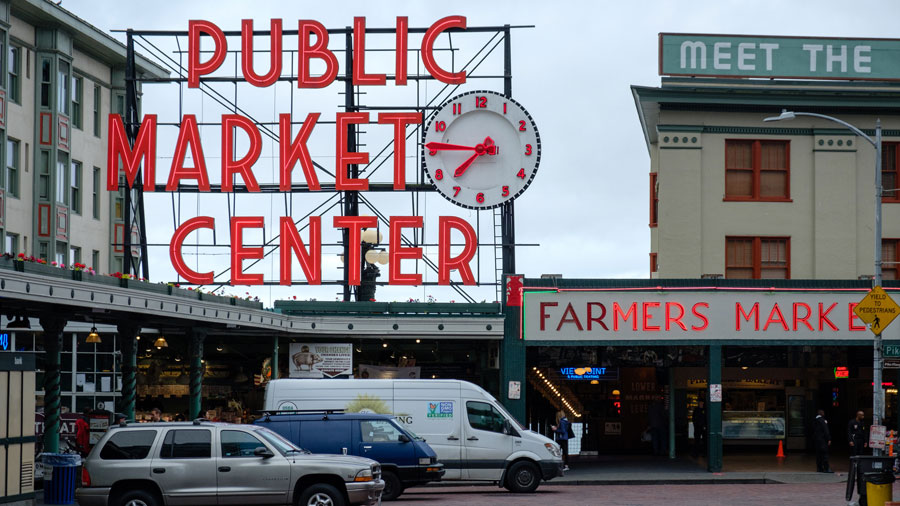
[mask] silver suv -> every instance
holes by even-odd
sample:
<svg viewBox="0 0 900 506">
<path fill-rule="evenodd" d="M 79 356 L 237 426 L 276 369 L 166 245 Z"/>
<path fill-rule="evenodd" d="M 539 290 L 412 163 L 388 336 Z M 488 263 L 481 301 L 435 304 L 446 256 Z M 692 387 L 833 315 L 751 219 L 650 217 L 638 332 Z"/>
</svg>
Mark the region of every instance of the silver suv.
<svg viewBox="0 0 900 506">
<path fill-rule="evenodd" d="M 114 426 L 104 435 L 85 460 L 82 476 L 83 486 L 76 491 L 77 502 L 82 506 L 243 505 L 256 504 L 319 506 L 372 505 L 379 503 L 384 484 L 379 463 L 366 458 L 337 455 L 314 455 L 298 448 L 277 434 L 263 427 L 194 421 L 195 422 L 137 424 Z"/>
</svg>

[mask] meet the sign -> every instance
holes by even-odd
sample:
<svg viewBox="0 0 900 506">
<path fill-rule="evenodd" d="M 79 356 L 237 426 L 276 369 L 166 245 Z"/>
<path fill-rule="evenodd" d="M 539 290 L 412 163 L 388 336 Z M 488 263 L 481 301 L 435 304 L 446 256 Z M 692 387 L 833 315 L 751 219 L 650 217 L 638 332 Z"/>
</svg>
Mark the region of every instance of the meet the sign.
<svg viewBox="0 0 900 506">
<path fill-rule="evenodd" d="M 769 36 L 660 33 L 659 38 L 659 74 L 675 76 L 746 77 L 860 80 L 900 80 L 900 39 L 860 39 Z"/>
</svg>

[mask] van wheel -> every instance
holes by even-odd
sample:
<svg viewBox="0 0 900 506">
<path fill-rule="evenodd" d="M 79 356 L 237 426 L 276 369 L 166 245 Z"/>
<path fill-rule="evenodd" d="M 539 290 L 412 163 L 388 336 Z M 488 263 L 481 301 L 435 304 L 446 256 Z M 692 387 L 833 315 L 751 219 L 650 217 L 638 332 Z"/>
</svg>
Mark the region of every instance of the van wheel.
<svg viewBox="0 0 900 506">
<path fill-rule="evenodd" d="M 128 491 L 122 494 L 117 504 L 121 506 L 161 506 L 161 502 L 157 499 L 155 495 L 145 490 L 137 489 L 139 490 L 134 490 Z"/>
<path fill-rule="evenodd" d="M 539 471 L 533 463 L 525 461 L 521 461 L 513 464 L 508 470 L 506 480 L 505 487 L 512 492 L 519 493 L 532 493 L 537 489 L 540 482 L 540 478 Z"/>
<path fill-rule="evenodd" d="M 300 496 L 297 504 L 300 506 L 345 506 L 344 498 L 341 492 L 333 486 L 326 484 L 315 484 L 306 488 Z"/>
<path fill-rule="evenodd" d="M 385 483 L 385 486 L 382 493 L 382 500 L 387 501 L 391 501 L 396 499 L 403 493 L 404 489 L 403 485 L 396 474 L 390 471 L 383 471 L 382 478 Z"/>
</svg>

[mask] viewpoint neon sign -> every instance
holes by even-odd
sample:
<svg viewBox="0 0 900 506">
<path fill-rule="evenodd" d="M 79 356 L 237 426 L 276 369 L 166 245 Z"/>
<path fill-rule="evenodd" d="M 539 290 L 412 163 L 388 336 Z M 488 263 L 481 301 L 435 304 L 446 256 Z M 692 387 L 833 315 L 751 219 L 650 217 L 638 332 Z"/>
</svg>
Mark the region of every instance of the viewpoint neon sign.
<svg viewBox="0 0 900 506">
<path fill-rule="evenodd" d="M 142 167 L 144 191 L 155 191 L 157 147 L 157 115 L 145 114 L 133 147 L 129 144 L 121 116 L 111 113 L 108 118 L 108 191 L 118 191 L 120 162 L 127 186 L 132 188 Z M 254 120 L 238 114 L 221 115 L 221 193 L 234 192 L 234 180 L 239 176 L 249 193 L 261 192 L 252 168 L 262 153 L 262 137 Z M 280 220 L 280 285 L 292 285 L 291 264 L 296 257 L 309 284 L 322 283 L 322 218 L 310 217 L 307 237 L 302 239 L 292 218 L 284 215 Z M 291 114 L 279 114 L 279 192 L 291 192 L 293 172 L 298 163 L 310 191 L 323 191 L 307 143 L 322 114 L 309 112 L 296 135 L 293 131 Z M 328 47 L 329 31 L 318 21 L 299 20 L 297 88 L 322 88 L 331 85 L 338 77 L 339 61 Z M 440 216 L 438 227 L 438 284 L 450 284 L 451 271 L 458 271 L 464 285 L 477 284 L 469 264 L 477 250 L 476 230 L 466 221 L 456 216 Z M 201 193 L 212 191 L 196 116 L 186 113 L 182 118 L 164 190 L 174 192 L 186 181 L 195 183 Z M 210 21 L 191 20 L 188 32 L 188 88 L 198 88 L 203 77 L 216 71 L 224 63 L 228 50 L 226 34 Z M 348 150 L 348 126 L 371 124 L 369 112 L 336 112 L 334 180 L 333 192 L 369 190 L 368 178 L 350 178 L 347 166 L 370 163 L 370 153 Z M 244 81 L 258 88 L 273 86 L 282 75 L 282 19 L 270 20 L 269 70 L 259 75 L 254 68 L 254 33 L 252 20 L 241 21 L 241 71 Z M 263 259 L 264 248 L 243 246 L 244 231 L 266 227 L 263 216 L 237 216 L 230 218 L 231 284 L 262 285 L 264 276 L 243 271 L 243 260 Z M 423 275 L 400 272 L 401 260 L 424 258 L 421 247 L 404 247 L 401 241 L 404 229 L 423 229 L 422 216 L 391 216 L 389 240 L 389 283 L 396 285 L 421 285 Z M 449 29 L 466 30 L 466 17 L 450 15 L 433 23 L 423 35 L 420 52 L 424 69 L 439 82 L 456 85 L 466 83 L 466 71 L 451 72 L 441 67 L 434 58 L 435 39 Z M 422 123 L 420 112 L 379 112 L 374 123 L 392 131 L 394 151 L 393 189 L 398 192 L 406 189 L 405 143 L 407 126 Z M 215 218 L 200 215 L 179 224 L 170 242 L 169 254 L 176 272 L 191 284 L 211 284 L 214 280 L 214 272 L 197 272 L 187 266 L 181 252 L 185 240 L 195 231 L 215 228 Z M 356 17 L 353 26 L 352 84 L 359 86 L 384 86 L 387 74 L 366 72 L 366 18 Z M 407 85 L 408 18 L 396 18 L 394 86 Z M 333 216 L 332 228 L 349 230 L 349 244 L 360 244 L 362 229 L 377 227 L 376 217 Z M 360 248 L 349 248 L 348 275 L 350 285 L 360 285 Z M 461 234 L 463 250 L 454 256 L 450 250 L 451 234 Z M 249 144 L 248 151 L 238 158 L 235 148 L 237 135 Z M 314 61 L 326 68 L 321 75 L 313 76 L 310 70 Z M 203 36 L 212 41 L 211 51 L 207 45 L 201 55 L 200 42 Z M 193 167 L 184 165 L 189 149 Z"/>
</svg>

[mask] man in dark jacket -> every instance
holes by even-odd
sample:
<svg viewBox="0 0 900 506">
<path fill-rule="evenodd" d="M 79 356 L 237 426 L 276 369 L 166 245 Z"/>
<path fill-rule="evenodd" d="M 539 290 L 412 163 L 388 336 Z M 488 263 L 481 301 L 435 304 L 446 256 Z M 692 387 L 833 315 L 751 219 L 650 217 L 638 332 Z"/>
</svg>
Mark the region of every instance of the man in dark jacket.
<svg viewBox="0 0 900 506">
<path fill-rule="evenodd" d="M 832 473 L 828 459 L 828 454 L 831 441 L 831 437 L 828 422 L 824 417 L 824 410 L 818 409 L 816 417 L 814 421 L 814 442 L 816 450 L 817 472 Z"/>
<path fill-rule="evenodd" d="M 855 418 L 851 419 L 848 424 L 847 431 L 848 440 L 850 452 L 850 456 L 862 455 L 867 445 L 866 438 L 866 433 L 867 429 L 863 423 L 864 417 L 864 411 L 858 411 Z"/>
</svg>

